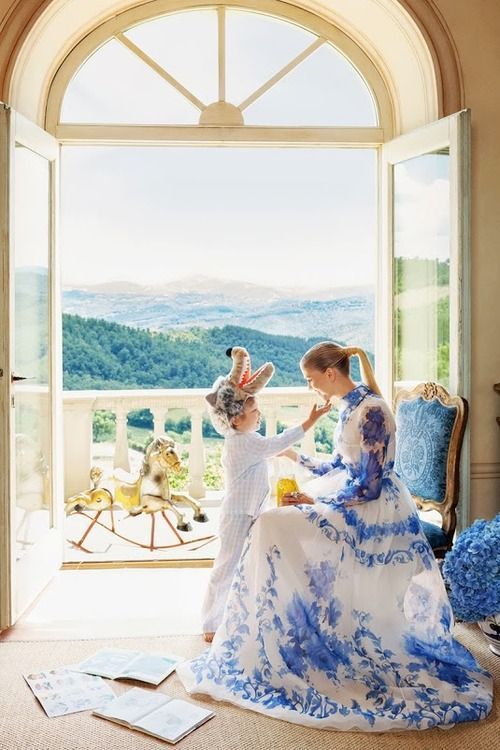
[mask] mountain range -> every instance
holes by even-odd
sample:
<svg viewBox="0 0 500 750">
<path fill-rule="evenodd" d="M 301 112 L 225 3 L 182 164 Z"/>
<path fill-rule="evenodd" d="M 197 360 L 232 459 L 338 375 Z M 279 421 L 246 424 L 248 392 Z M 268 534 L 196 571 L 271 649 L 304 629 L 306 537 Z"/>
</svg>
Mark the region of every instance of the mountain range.
<svg viewBox="0 0 500 750">
<path fill-rule="evenodd" d="M 374 336 L 374 295 L 372 287 L 347 287 L 311 289 L 274 287 L 195 275 L 175 281 L 156 285 L 144 285 L 126 281 L 116 281 L 99 284 L 66 287 L 63 291 L 63 312 L 87 318 L 96 318 L 129 326 L 159 332 L 177 329 L 222 327 L 229 324 L 253 329 L 273 334 L 303 337 L 322 337 L 354 343 L 372 351 Z"/>
</svg>

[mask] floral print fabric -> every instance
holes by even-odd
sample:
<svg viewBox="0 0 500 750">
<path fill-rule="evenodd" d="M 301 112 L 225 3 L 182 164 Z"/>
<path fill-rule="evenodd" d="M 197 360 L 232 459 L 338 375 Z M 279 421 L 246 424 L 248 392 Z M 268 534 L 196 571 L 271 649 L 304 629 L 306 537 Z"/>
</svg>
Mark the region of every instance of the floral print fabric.
<svg viewBox="0 0 500 750">
<path fill-rule="evenodd" d="M 492 680 L 468 651 L 452 637 L 452 615 L 444 586 L 431 549 L 423 534 L 413 501 L 394 471 L 394 420 L 386 403 L 363 386 L 358 386 L 342 400 L 334 455 L 329 463 L 301 457 L 316 477 L 302 490 L 316 499 L 315 504 L 269 510 L 256 520 L 234 577 L 223 620 L 209 649 L 201 656 L 176 668 L 188 692 L 207 694 L 279 719 L 326 729 L 376 731 L 419 729 L 484 718 L 492 707 Z"/>
</svg>

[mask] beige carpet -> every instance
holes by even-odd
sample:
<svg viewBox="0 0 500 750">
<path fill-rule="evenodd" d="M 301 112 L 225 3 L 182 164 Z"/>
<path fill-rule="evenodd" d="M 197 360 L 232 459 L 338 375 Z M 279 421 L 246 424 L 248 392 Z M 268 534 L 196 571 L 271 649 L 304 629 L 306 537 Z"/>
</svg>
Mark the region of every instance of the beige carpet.
<svg viewBox="0 0 500 750">
<path fill-rule="evenodd" d="M 143 734 L 94 717 L 88 712 L 48 719 L 22 678 L 22 673 L 74 663 L 90 655 L 99 648 L 119 645 L 124 648 L 165 651 L 189 657 L 197 655 L 204 647 L 200 636 L 169 636 L 165 637 L 110 640 L 42 642 L 0 642 L 0 749 L 7 750 L 138 750 L 144 748 L 167 748 L 167 744 Z M 490 717 L 482 722 L 460 725 L 451 729 L 385 734 L 338 733 L 329 731 L 308 729 L 203 698 L 196 699 L 198 703 L 211 707 L 216 713 L 215 717 L 179 743 L 181 750 L 360 750 L 490 750 L 499 747 L 500 723 L 498 712 L 500 697 L 500 659 L 489 651 L 477 627 L 460 625 L 457 629 L 457 636 L 495 676 L 496 704 Z M 185 693 L 176 675 L 172 675 L 157 689 L 179 697 L 185 697 Z M 127 684 L 111 682 L 116 693 L 127 689 Z"/>
</svg>

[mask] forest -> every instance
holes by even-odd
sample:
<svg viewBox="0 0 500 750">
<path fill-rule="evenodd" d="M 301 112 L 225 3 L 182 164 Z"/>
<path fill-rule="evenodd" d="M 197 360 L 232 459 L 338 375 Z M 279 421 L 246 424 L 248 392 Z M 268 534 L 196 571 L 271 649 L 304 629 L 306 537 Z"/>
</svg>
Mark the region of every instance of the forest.
<svg viewBox="0 0 500 750">
<path fill-rule="evenodd" d="M 319 340 L 269 334 L 256 330 L 232 326 L 211 329 L 193 328 L 188 330 L 157 333 L 99 320 L 64 314 L 63 320 L 63 361 L 65 390 L 87 390 L 177 388 L 209 388 L 217 377 L 230 371 L 231 362 L 224 352 L 232 345 L 242 345 L 250 352 L 254 369 L 269 360 L 275 364 L 276 371 L 271 386 L 305 386 L 299 366 L 300 357 L 311 346 Z M 142 451 L 152 437 L 153 419 L 148 409 L 131 411 L 128 416 L 129 446 Z M 94 442 L 113 441 L 115 432 L 115 421 L 113 413 L 100 411 L 94 415 L 93 434 Z M 328 453 L 332 448 L 332 434 L 336 416 L 332 413 L 331 418 L 322 420 L 315 428 L 315 437 L 318 450 Z M 190 420 L 188 415 L 179 415 L 177 419 L 167 418 L 164 430 L 180 442 L 188 442 L 190 438 Z M 203 434 L 206 439 L 221 439 L 206 417 L 203 421 Z M 353 361 L 353 377 L 359 380 L 359 367 L 357 361 Z M 278 431 L 284 428 L 284 424 L 278 422 Z M 260 430 L 266 430 L 264 421 Z"/>
</svg>

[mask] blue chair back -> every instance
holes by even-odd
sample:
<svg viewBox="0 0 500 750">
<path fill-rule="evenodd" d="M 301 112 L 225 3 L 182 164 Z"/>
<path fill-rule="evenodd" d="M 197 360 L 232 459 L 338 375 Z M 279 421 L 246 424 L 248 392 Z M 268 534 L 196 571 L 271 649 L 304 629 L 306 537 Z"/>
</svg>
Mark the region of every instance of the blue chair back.
<svg viewBox="0 0 500 750">
<path fill-rule="evenodd" d="M 424 530 L 437 556 L 441 557 L 451 547 L 456 526 L 456 510 L 459 494 L 459 461 L 467 417 L 467 402 L 462 397 L 453 397 L 440 385 L 433 383 L 421 383 L 411 390 L 402 390 L 396 396 L 394 408 L 397 427 L 395 469 L 412 494 L 419 510 L 437 510 L 441 516 L 441 527 L 423 521 Z"/>
<path fill-rule="evenodd" d="M 396 414 L 397 432 L 397 450 L 395 464 L 395 469 L 412 494 L 430 500 L 443 503 L 446 497 L 448 457 L 453 429 L 457 414 L 457 406 L 445 406 L 437 400 L 427 401 L 422 397 L 409 401 L 402 401 Z"/>
</svg>

